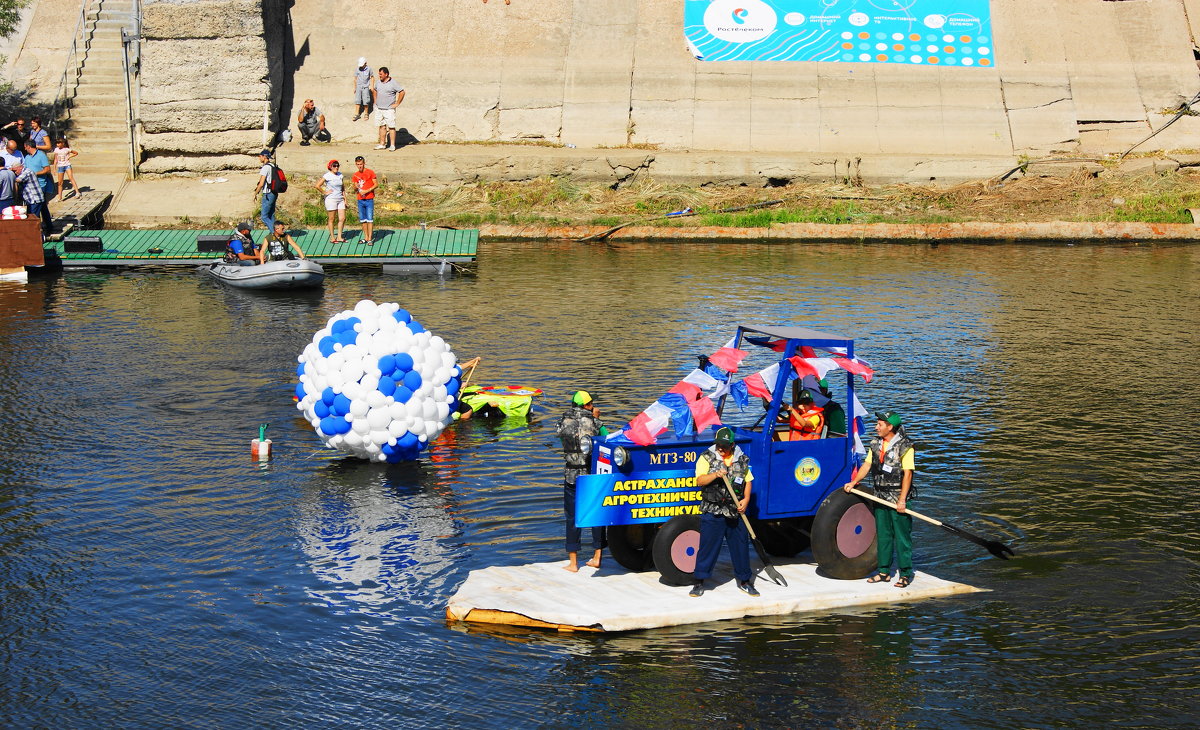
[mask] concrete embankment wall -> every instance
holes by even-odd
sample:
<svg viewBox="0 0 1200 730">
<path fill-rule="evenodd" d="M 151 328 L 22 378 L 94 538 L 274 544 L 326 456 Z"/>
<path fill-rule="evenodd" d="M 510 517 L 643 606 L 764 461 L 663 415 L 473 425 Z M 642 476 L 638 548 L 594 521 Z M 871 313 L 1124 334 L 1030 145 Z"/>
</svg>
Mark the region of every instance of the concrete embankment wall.
<svg viewBox="0 0 1200 730">
<path fill-rule="evenodd" d="M 409 91 L 399 118 L 419 140 L 544 140 L 588 146 L 640 143 L 705 150 L 841 153 L 1015 154 L 1067 149 L 1112 150 L 1137 141 L 1168 118 L 1161 113 L 1200 91 L 1193 45 L 1194 24 L 1200 23 L 1200 0 L 997 0 L 991 3 L 996 66 L 985 69 L 853 63 L 701 62 L 690 54 L 683 38 L 684 0 L 511 0 L 404 3 L 394 0 L 329 0 L 297 3 L 291 14 L 296 47 L 308 50 L 294 65 L 295 98 L 314 97 L 341 132 L 349 128 L 351 72 L 357 57 L 365 54 L 373 67 L 386 64 Z M 1190 124 L 1157 142 L 1167 150 L 1195 137 L 1200 125 Z"/>
<path fill-rule="evenodd" d="M 251 164 L 245 153 L 261 145 L 264 112 L 276 125 L 292 123 L 302 99 L 312 97 L 325 112 L 334 137 L 373 143 L 375 128 L 366 122 L 352 123 L 352 71 L 360 55 L 374 68 L 386 64 L 407 91 L 398 122 L 420 141 L 544 141 L 585 147 L 649 145 L 670 149 L 846 155 L 915 154 L 973 156 L 1122 151 L 1170 119 L 1168 112 L 1200 91 L 1193 38 L 1200 37 L 1200 0 L 998 0 L 991 4 L 995 66 L 984 69 L 852 63 L 702 62 L 691 56 L 683 38 L 684 3 L 699 0 L 546 0 L 406 2 L 399 0 L 297 0 L 289 9 L 283 0 L 153 0 L 145 3 L 141 104 L 145 171 L 200 170 Z M 1186 116 L 1140 150 L 1200 149 L 1200 123 Z"/>
</svg>

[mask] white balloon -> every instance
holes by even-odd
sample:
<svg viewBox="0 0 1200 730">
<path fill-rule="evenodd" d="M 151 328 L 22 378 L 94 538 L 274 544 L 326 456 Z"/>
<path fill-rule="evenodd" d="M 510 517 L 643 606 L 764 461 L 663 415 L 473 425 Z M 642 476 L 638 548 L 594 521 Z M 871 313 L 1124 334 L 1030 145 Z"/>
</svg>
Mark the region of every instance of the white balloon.
<svg viewBox="0 0 1200 730">
<path fill-rule="evenodd" d="M 386 430 L 372 430 L 370 433 L 370 439 L 372 443 L 378 446 L 382 446 L 383 444 L 387 443 L 391 436 L 390 432 Z"/>
<path fill-rule="evenodd" d="M 432 397 L 439 405 L 446 404 L 448 407 L 448 393 L 445 385 L 438 385 L 433 390 Z"/>
<path fill-rule="evenodd" d="M 450 410 L 449 404 L 446 402 L 437 402 L 435 405 L 437 412 L 437 420 L 443 422 L 448 418 Z"/>
<path fill-rule="evenodd" d="M 364 443 L 363 438 L 360 434 L 352 430 L 344 434 L 343 440 L 346 445 L 352 447 L 356 447 L 360 446 Z"/>
<path fill-rule="evenodd" d="M 389 425 L 388 430 L 392 437 L 399 438 L 409 431 L 403 421 L 393 420 Z"/>
<path fill-rule="evenodd" d="M 354 308 L 354 312 L 361 319 L 364 317 L 374 313 L 378 306 L 374 301 L 364 299 L 359 301 Z"/>
<path fill-rule="evenodd" d="M 372 408 L 367 415 L 367 420 L 370 425 L 372 430 L 377 430 L 386 429 L 391 421 L 391 416 L 387 409 L 383 408 Z"/>
<path fill-rule="evenodd" d="M 403 403 L 393 402 L 388 408 L 393 421 L 397 421 L 402 422 L 406 420 L 408 416 L 407 406 Z"/>
<path fill-rule="evenodd" d="M 436 404 L 430 399 L 427 399 L 422 402 L 422 415 L 425 420 L 436 420 L 437 414 Z"/>
<path fill-rule="evenodd" d="M 371 428 L 367 418 L 363 418 L 361 419 L 355 419 L 351 425 L 353 430 L 357 433 L 364 436 L 370 432 Z"/>
<path fill-rule="evenodd" d="M 361 399 L 355 399 L 351 401 L 350 414 L 357 417 L 364 416 L 366 415 L 369 409 L 367 402 Z"/>
<path fill-rule="evenodd" d="M 386 405 L 387 397 L 383 393 L 376 389 L 372 389 L 367 393 L 366 398 L 368 403 L 372 409 L 377 409 L 382 408 Z"/>
</svg>

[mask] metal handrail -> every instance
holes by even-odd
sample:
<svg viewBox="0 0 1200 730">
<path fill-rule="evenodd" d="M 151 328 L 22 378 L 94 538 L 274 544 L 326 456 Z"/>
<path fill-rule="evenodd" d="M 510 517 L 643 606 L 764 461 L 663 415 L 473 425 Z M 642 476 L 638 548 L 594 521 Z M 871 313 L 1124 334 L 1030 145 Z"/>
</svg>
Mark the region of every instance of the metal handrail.
<svg viewBox="0 0 1200 730">
<path fill-rule="evenodd" d="M 50 123 L 55 137 L 61 136 L 58 126 L 62 111 L 69 108 L 66 103 L 66 98 L 68 78 L 74 66 L 77 82 L 80 69 L 77 62 L 79 46 L 83 39 L 88 13 L 93 0 L 82 0 L 80 13 L 68 56 L 54 102 Z M 89 49 L 91 44 L 85 44 Z"/>
<path fill-rule="evenodd" d="M 140 0 L 133 0 L 131 7 L 131 18 L 132 32 L 127 32 L 125 28 L 121 29 L 122 51 L 122 66 L 125 91 L 129 150 L 129 166 L 128 170 L 130 179 L 137 179 L 138 171 L 140 138 L 137 127 L 140 121 L 140 65 L 141 21 Z M 132 64 L 130 58 L 130 45 L 134 46 Z"/>
</svg>

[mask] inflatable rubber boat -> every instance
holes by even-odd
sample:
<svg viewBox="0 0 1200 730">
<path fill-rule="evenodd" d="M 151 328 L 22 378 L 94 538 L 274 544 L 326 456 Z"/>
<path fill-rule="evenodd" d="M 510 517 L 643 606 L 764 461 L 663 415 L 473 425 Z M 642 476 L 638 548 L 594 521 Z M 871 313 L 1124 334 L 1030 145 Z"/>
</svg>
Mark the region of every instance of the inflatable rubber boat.
<svg viewBox="0 0 1200 730">
<path fill-rule="evenodd" d="M 308 259 L 272 261 L 262 265 L 244 266 L 227 263 L 221 260 L 216 260 L 202 267 L 207 274 L 224 283 L 233 286 L 252 289 L 287 289 L 320 287 L 323 283 L 325 274 L 322 266 Z"/>
</svg>

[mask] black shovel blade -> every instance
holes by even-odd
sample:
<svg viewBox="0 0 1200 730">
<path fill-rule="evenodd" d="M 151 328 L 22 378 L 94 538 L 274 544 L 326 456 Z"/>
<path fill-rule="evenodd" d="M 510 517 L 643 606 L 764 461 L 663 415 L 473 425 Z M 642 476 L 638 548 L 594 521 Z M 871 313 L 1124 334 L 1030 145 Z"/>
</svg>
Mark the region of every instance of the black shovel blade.
<svg viewBox="0 0 1200 730">
<path fill-rule="evenodd" d="M 1015 556 L 1015 552 L 1008 546 L 998 541 L 984 539 L 952 525 L 944 523 L 940 525 L 949 532 L 979 545 L 986 549 L 994 556 L 998 558 L 1007 560 L 1011 556 Z"/>
<path fill-rule="evenodd" d="M 784 587 L 788 585 L 786 580 L 778 570 L 771 564 L 764 548 L 759 540 L 753 538 L 752 542 L 760 560 L 763 564 L 768 577 L 775 583 Z"/>
</svg>

